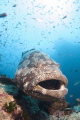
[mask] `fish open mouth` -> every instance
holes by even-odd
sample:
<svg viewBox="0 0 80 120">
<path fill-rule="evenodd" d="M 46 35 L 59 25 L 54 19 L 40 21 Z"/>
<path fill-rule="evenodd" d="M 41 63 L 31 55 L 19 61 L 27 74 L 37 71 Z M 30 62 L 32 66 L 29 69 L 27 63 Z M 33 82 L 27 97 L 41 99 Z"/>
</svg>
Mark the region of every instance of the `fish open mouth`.
<svg viewBox="0 0 80 120">
<path fill-rule="evenodd" d="M 25 86 L 24 84 L 24 89 L 26 92 L 26 94 L 28 90 L 30 94 L 30 90 L 31 92 L 31 96 L 32 96 L 39 99 L 39 98 L 41 99 L 48 100 L 50 101 L 54 99 L 52 98 L 61 98 L 65 96 L 68 92 L 68 89 L 66 87 L 68 83 L 67 78 L 59 72 L 56 72 L 50 75 L 49 74 L 43 75 L 45 74 L 41 75 L 39 73 L 39 76 L 35 78 L 35 82 L 33 78 L 33 81 L 29 83 L 30 82 L 26 82 Z M 45 77 L 42 77 L 43 76 Z"/>
<path fill-rule="evenodd" d="M 45 80 L 40 82 L 35 86 L 34 91 L 36 91 L 42 94 L 42 95 L 46 95 L 52 97 L 50 96 L 57 98 L 61 98 L 65 96 L 67 94 L 68 90 L 66 87 L 66 83 L 60 80 L 52 79 L 48 79 L 50 80 Z"/>
<path fill-rule="evenodd" d="M 51 80 L 47 80 L 39 82 L 38 85 L 39 85 L 44 88 L 50 90 L 56 90 L 60 89 L 61 85 L 65 85 L 66 84 L 62 81 L 54 79 L 49 79 Z"/>
</svg>

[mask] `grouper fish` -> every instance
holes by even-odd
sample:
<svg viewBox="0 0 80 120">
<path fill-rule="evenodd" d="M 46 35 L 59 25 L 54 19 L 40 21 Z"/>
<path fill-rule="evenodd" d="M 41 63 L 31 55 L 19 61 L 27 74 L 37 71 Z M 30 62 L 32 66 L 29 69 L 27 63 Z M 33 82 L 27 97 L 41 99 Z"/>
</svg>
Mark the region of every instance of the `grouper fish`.
<svg viewBox="0 0 80 120">
<path fill-rule="evenodd" d="M 38 50 L 32 49 L 28 51 L 27 51 L 23 53 L 22 52 L 22 57 L 15 74 L 15 78 L 14 81 L 19 88 L 25 93 L 30 96 L 34 98 L 46 101 L 53 101 L 54 99 L 58 99 L 62 98 L 67 94 L 68 90 L 66 87 L 68 83 L 68 81 L 65 75 L 63 75 L 60 69 L 60 65 L 54 61 L 54 60 L 50 58 L 50 56 Z"/>
</svg>

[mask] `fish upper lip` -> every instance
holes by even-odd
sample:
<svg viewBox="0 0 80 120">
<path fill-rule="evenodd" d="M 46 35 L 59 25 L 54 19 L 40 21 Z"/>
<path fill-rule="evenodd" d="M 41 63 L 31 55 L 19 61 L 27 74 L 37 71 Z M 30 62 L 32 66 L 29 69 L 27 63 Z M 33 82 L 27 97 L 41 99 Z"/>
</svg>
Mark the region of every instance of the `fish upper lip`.
<svg viewBox="0 0 80 120">
<path fill-rule="evenodd" d="M 36 87 L 38 85 L 42 82 L 52 80 L 59 81 L 59 84 L 64 84 L 65 88 L 67 86 L 68 82 L 68 81 L 65 75 L 64 75 L 60 72 L 56 73 L 58 72 L 56 72 L 50 75 L 46 74 L 46 75 L 42 77 L 43 76 L 39 75 L 32 80 L 27 86 L 27 89 L 34 89 L 34 87 Z M 35 79 L 35 80 L 34 81 L 34 79 Z"/>
</svg>

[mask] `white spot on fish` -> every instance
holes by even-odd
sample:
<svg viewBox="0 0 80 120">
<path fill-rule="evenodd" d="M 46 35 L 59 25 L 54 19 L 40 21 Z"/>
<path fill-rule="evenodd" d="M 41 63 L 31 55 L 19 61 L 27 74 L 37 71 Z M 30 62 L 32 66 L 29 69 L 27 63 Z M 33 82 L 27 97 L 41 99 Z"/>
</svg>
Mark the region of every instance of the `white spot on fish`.
<svg viewBox="0 0 80 120">
<path fill-rule="evenodd" d="M 30 82 L 26 82 L 23 87 L 24 87 L 25 90 L 26 88 L 29 83 Z"/>
</svg>

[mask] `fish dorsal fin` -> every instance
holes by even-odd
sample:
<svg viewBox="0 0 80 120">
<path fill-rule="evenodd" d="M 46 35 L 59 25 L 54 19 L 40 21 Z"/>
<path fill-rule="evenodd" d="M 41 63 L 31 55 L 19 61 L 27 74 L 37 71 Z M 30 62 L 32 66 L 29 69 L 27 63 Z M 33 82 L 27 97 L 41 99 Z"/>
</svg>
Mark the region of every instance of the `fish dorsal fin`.
<svg viewBox="0 0 80 120">
<path fill-rule="evenodd" d="M 35 50 L 35 48 L 22 52 L 22 56 L 27 53 L 33 50 Z"/>
</svg>

